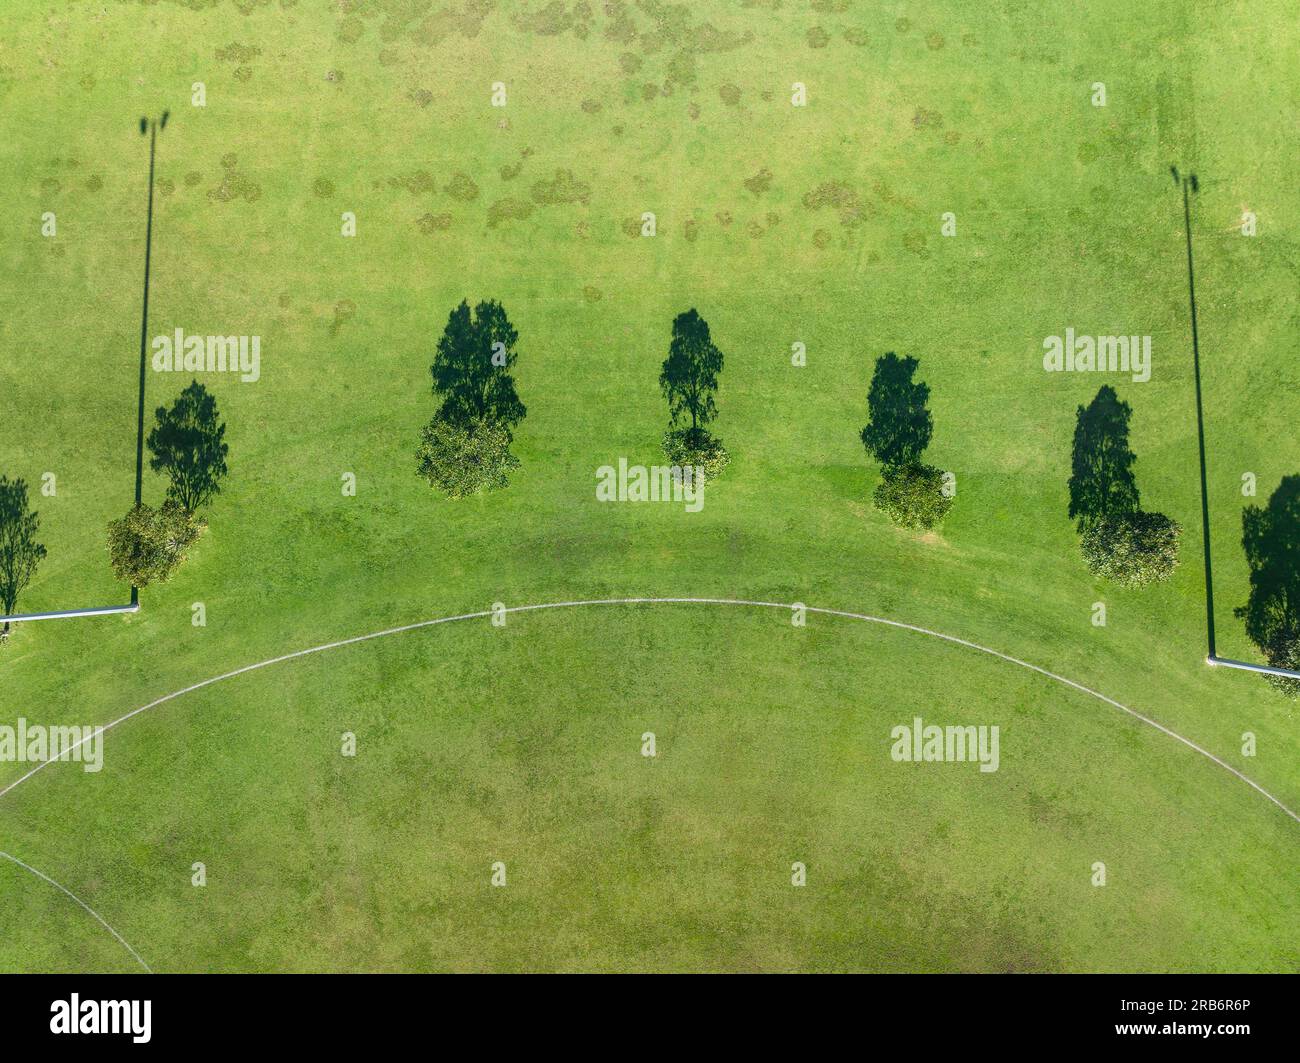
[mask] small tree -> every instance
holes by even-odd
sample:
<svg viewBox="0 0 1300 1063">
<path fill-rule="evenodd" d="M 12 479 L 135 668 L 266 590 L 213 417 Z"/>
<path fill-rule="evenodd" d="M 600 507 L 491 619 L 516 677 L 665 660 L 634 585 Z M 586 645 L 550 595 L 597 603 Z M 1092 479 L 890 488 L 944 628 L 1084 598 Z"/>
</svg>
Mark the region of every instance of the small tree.
<svg viewBox="0 0 1300 1063">
<path fill-rule="evenodd" d="M 1119 400 L 1115 390 L 1107 385 L 1101 387 L 1088 408 L 1078 407 L 1069 490 L 1070 495 L 1069 516 L 1077 521 L 1081 532 L 1091 523 L 1105 516 L 1137 512 L 1139 508 L 1139 494 L 1132 468 L 1135 458 L 1128 441 L 1131 406 Z"/>
<path fill-rule="evenodd" d="M 859 434 L 866 449 L 885 469 L 917 463 L 930 441 L 933 429 L 932 418 L 928 408 L 929 388 L 925 383 L 913 381 L 913 376 L 919 364 L 915 357 L 898 358 L 895 353 L 889 352 L 877 360 L 868 395 L 869 422 Z"/>
<path fill-rule="evenodd" d="M 420 476 L 452 498 L 457 499 L 481 492 L 503 488 L 508 485 L 508 473 L 521 464 L 509 451 L 509 433 L 502 424 L 486 421 L 471 425 L 450 422 L 435 414 L 423 430 L 420 446 L 417 450 L 417 470 Z"/>
<path fill-rule="evenodd" d="M 155 424 L 146 441 L 153 456 L 149 466 L 155 471 L 165 471 L 170 481 L 166 497 L 192 513 L 220 492 L 220 481 L 227 473 L 226 457 L 229 447 L 223 442 L 225 423 L 219 423 L 216 399 L 195 379 L 181 394 L 170 409 L 157 407 Z"/>
<path fill-rule="evenodd" d="M 188 550 L 204 531 L 205 523 L 179 502 L 169 499 L 157 510 L 144 504 L 137 504 L 122 518 L 108 524 L 108 548 L 112 567 L 117 578 L 137 588 L 167 581 L 184 560 Z"/>
<path fill-rule="evenodd" d="M 39 563 L 46 555 L 46 548 L 35 540 L 40 523 L 38 514 L 28 509 L 27 486 L 22 478 L 11 481 L 6 477 L 0 477 L 0 614 L 9 615 L 14 612 L 19 596 L 30 581 Z M 6 621 L 0 632 L 0 641 L 7 639 L 11 625 Z"/>
<path fill-rule="evenodd" d="M 437 414 L 442 420 L 468 427 L 486 422 L 497 424 L 505 430 L 507 441 L 512 440 L 511 429 L 526 416 L 526 408 L 518 397 L 514 379 L 509 371 L 517 361 L 515 346 L 518 336 L 500 303 L 495 301 L 479 302 L 472 315 L 467 302 L 463 301 L 450 314 L 430 368 L 435 395 L 442 400 Z"/>
<path fill-rule="evenodd" d="M 881 482 L 874 491 L 873 501 L 895 524 L 906 527 L 932 528 L 944 518 L 952 503 L 952 497 L 944 492 L 944 476 L 940 469 L 917 461 L 906 465 L 887 467 Z"/>
<path fill-rule="evenodd" d="M 706 426 L 715 419 L 717 412 L 714 396 L 724 361 L 723 353 L 712 343 L 708 323 L 693 308 L 673 319 L 669 354 L 662 366 L 660 378 L 661 389 L 669 404 L 671 423 L 674 429 L 688 414 L 691 426 L 685 432 L 685 442 L 692 449 L 700 447 L 708 437 Z"/>
<path fill-rule="evenodd" d="M 1090 522 L 1081 537 L 1081 548 L 1088 567 L 1094 574 L 1127 587 L 1138 587 L 1166 580 L 1177 566 L 1181 525 L 1161 513 L 1135 512 L 1105 515 Z"/>
</svg>

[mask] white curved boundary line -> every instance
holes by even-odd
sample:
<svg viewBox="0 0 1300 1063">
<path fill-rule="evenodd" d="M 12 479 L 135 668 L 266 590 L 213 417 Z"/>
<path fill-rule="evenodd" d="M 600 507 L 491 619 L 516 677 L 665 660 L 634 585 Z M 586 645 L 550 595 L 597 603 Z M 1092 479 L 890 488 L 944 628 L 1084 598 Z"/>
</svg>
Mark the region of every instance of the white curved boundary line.
<svg viewBox="0 0 1300 1063">
<path fill-rule="evenodd" d="M 8 860 L 58 889 L 93 917 L 115 938 L 148 973 L 153 973 L 148 965 L 125 939 L 93 909 L 68 889 L 42 872 L 4 851 L 0 851 L 0 857 Z"/>
<path fill-rule="evenodd" d="M 802 605 L 806 612 L 874 623 L 926 635 L 981 652 L 1037 673 L 1095 698 L 1179 741 L 1248 785 L 1288 815 L 1294 821 L 1300 824 L 1300 815 L 1240 771 L 1194 742 L 1152 719 L 1095 690 L 1038 666 L 1001 652 L 961 638 L 907 623 L 855 612 Z M 358 643 L 441 624 L 493 616 L 493 609 L 421 621 L 312 647 L 241 667 L 162 696 L 104 725 L 100 730 L 105 732 L 141 713 L 184 695 L 237 676 L 290 660 Z M 505 614 L 600 605 L 662 604 L 700 604 L 742 606 L 792 610 L 798 604 L 736 599 L 689 597 L 635 597 L 558 602 L 509 607 L 499 611 Z M 53 762 L 47 759 L 0 791 L 0 799 Z M 64 749 L 59 759 L 69 754 L 88 739 L 84 738 Z"/>
</svg>

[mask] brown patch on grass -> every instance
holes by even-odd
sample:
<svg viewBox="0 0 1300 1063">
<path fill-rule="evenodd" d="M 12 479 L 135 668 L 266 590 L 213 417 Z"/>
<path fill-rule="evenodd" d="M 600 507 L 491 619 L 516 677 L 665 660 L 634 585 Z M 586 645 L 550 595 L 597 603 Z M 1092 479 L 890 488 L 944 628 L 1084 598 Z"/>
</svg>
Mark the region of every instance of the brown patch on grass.
<svg viewBox="0 0 1300 1063">
<path fill-rule="evenodd" d="M 580 180 L 569 169 L 556 169 L 552 181 L 540 180 L 534 183 L 531 190 L 532 198 L 538 203 L 544 205 L 553 205 L 577 202 L 585 206 L 589 201 L 592 186 Z"/>
<path fill-rule="evenodd" d="M 418 218 L 417 225 L 421 232 L 426 235 L 431 235 L 437 232 L 449 230 L 452 224 L 452 216 L 448 213 L 435 214 L 427 213 Z"/>
<path fill-rule="evenodd" d="M 909 251 L 924 259 L 929 256 L 926 234 L 918 230 L 912 230 L 903 235 L 902 240 L 903 246 Z"/>
<path fill-rule="evenodd" d="M 660 89 L 658 85 L 654 83 L 644 83 L 641 88 L 641 93 L 642 99 L 647 101 L 655 99 L 659 95 Z"/>
<path fill-rule="evenodd" d="M 581 104 L 581 108 L 585 114 L 599 114 L 603 108 L 602 101 L 591 99 L 584 99 Z"/>
<path fill-rule="evenodd" d="M 329 334 L 331 338 L 335 337 L 345 324 L 354 317 L 357 309 L 356 305 L 351 299 L 342 299 L 335 304 L 333 312 L 333 318 L 329 327 Z"/>
<path fill-rule="evenodd" d="M 723 210 L 717 212 L 715 217 L 719 224 L 724 228 L 729 227 L 733 221 L 733 216 L 730 211 Z"/>
<path fill-rule="evenodd" d="M 915 111 L 912 121 L 914 127 L 920 129 L 938 129 L 943 127 L 943 118 L 940 112 L 919 106 Z"/>
<path fill-rule="evenodd" d="M 156 186 L 159 193 L 164 198 L 172 195 L 175 191 L 175 183 L 170 179 L 163 178 L 157 181 Z"/>
<path fill-rule="evenodd" d="M 693 219 L 689 219 L 683 223 L 683 236 L 689 242 L 694 242 L 698 237 L 700 229 L 699 221 Z"/>
<path fill-rule="evenodd" d="M 639 215 L 627 218 L 621 223 L 621 229 L 624 234 L 630 238 L 636 238 L 640 237 L 643 223 L 642 218 Z"/>
<path fill-rule="evenodd" d="M 945 40 L 943 36 L 937 32 L 933 32 L 926 37 L 927 48 L 933 51 L 942 50 L 945 46 Z"/>
<path fill-rule="evenodd" d="M 388 186 L 394 188 L 402 188 L 414 195 L 420 195 L 434 192 L 436 188 L 436 182 L 432 174 L 424 170 L 417 170 L 408 176 L 388 178 Z"/>
<path fill-rule="evenodd" d="M 644 61 L 640 55 L 632 52 L 626 52 L 619 55 L 619 62 L 621 70 L 626 74 L 630 76 L 636 74 L 642 68 Z"/>
<path fill-rule="evenodd" d="M 809 47 L 815 49 L 825 48 L 829 43 L 830 39 L 830 35 L 822 26 L 813 26 L 808 29 L 806 33 L 806 40 Z"/>
<path fill-rule="evenodd" d="M 226 47 L 215 49 L 214 53 L 216 60 L 223 62 L 233 62 L 239 64 L 247 64 L 262 54 L 262 50 L 255 46 L 232 43 Z"/>
<path fill-rule="evenodd" d="M 911 21 L 906 17 L 898 17 L 895 22 L 895 28 L 898 33 L 906 33 L 910 31 L 911 27 Z"/>
<path fill-rule="evenodd" d="M 526 219 L 532 214 L 534 209 L 533 204 L 526 200 L 507 197 L 490 204 L 487 214 L 487 223 L 490 228 L 495 228 L 512 221 L 521 221 Z"/>
<path fill-rule="evenodd" d="M 431 103 L 433 99 L 433 95 L 431 91 L 423 88 L 411 90 L 407 95 L 407 98 L 422 108 L 428 107 Z"/>
<path fill-rule="evenodd" d="M 338 32 L 338 37 L 341 42 L 348 44 L 355 44 L 365 34 L 365 25 L 363 20 L 355 15 L 349 15 L 340 22 Z"/>
<path fill-rule="evenodd" d="M 962 137 L 962 133 L 957 130 L 947 130 L 944 135 L 944 142 L 949 145 L 955 145 L 959 143 Z"/>
<path fill-rule="evenodd" d="M 331 198 L 335 193 L 335 186 L 332 181 L 322 177 L 315 180 L 312 187 L 313 192 L 318 198 L 325 199 Z"/>
<path fill-rule="evenodd" d="M 464 202 L 471 202 L 479 197 L 479 189 L 473 179 L 463 172 L 457 170 L 443 190 L 454 199 Z"/>
<path fill-rule="evenodd" d="M 582 294 L 587 302 L 592 303 L 600 301 L 603 296 L 601 289 L 595 286 L 587 285 L 582 290 Z"/>
<path fill-rule="evenodd" d="M 753 176 L 744 181 L 745 186 L 754 196 L 762 196 L 772 184 L 773 174 L 767 167 L 763 167 Z"/>
<path fill-rule="evenodd" d="M 188 171 L 183 178 L 184 182 L 187 187 L 195 187 L 201 183 L 203 178 L 202 173 L 198 171 Z"/>
<path fill-rule="evenodd" d="M 85 183 L 85 187 L 91 194 L 99 192 L 103 186 L 103 178 L 98 174 L 93 174 Z"/>
<path fill-rule="evenodd" d="M 688 116 L 693 120 L 698 120 L 701 114 L 701 110 L 697 103 L 692 102 L 688 104 L 687 111 Z"/>
<path fill-rule="evenodd" d="M 820 249 L 824 249 L 828 247 L 832 240 L 832 233 L 828 230 L 819 228 L 813 233 L 812 240 L 815 246 Z"/>
<path fill-rule="evenodd" d="M 860 222 L 864 212 L 864 208 L 858 192 L 843 182 L 824 182 L 803 196 L 802 203 L 805 208 L 811 211 L 817 211 L 829 207 L 839 212 L 841 226 L 854 227 Z"/>
<path fill-rule="evenodd" d="M 729 82 L 719 86 L 718 93 L 723 103 L 729 106 L 737 106 L 740 102 L 742 93 L 739 87 Z"/>
<path fill-rule="evenodd" d="M 215 201 L 226 202 L 241 198 L 250 203 L 260 198 L 261 194 L 260 185 L 237 173 L 237 156 L 233 153 L 228 153 L 221 158 L 221 164 L 225 172 L 220 184 L 207 192 L 208 198 Z"/>
<path fill-rule="evenodd" d="M 846 28 L 843 32 L 844 39 L 850 44 L 856 47 L 864 47 L 870 43 L 870 36 L 866 31 L 859 28 L 854 27 L 852 28 Z"/>
</svg>

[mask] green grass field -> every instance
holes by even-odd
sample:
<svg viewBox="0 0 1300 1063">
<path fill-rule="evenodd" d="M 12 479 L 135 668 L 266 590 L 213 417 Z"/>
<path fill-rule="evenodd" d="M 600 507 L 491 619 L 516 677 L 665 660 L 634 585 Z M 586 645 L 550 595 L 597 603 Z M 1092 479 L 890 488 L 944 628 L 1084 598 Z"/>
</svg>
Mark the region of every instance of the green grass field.
<svg viewBox="0 0 1300 1063">
<path fill-rule="evenodd" d="M 148 149 L 137 119 L 172 110 L 158 144 L 149 333 L 259 334 L 261 379 L 205 378 L 226 419 L 230 474 L 192 558 L 132 616 L 21 624 L 0 654 L 0 723 L 104 724 L 167 694 L 248 664 L 401 624 L 506 606 L 632 596 L 755 599 L 869 613 L 968 639 L 1070 678 L 1160 722 L 1300 809 L 1298 705 L 1249 674 L 1208 668 L 1182 202 L 1167 167 L 1198 172 L 1195 234 L 1220 653 L 1258 660 L 1232 610 L 1247 599 L 1240 513 L 1300 469 L 1296 294 L 1300 225 L 1291 125 L 1300 100 L 1300 31 L 1281 0 L 1189 5 L 869 4 L 861 0 L 641 3 L 200 0 L 67 5 L 14 0 L 1 10 L 0 474 L 28 480 L 49 555 L 19 605 L 23 612 L 126 601 L 108 566 L 103 529 L 131 503 Z M 284 662 L 167 701 L 106 734 L 102 773 L 57 763 L 0 797 L 0 849 L 50 876 L 105 919 L 155 971 L 394 970 L 1300 970 L 1300 824 L 1218 764 L 1100 700 L 991 656 L 916 633 L 816 614 L 800 629 L 781 610 L 668 604 L 561 609 L 435 626 Z M 517 470 L 507 490 L 452 503 L 415 476 L 415 442 L 434 408 L 427 369 L 448 312 L 459 300 L 500 299 L 519 331 Z M 1106 382 L 1131 404 L 1142 503 L 1183 523 L 1182 564 L 1168 584 L 1127 592 L 1090 577 L 1066 512 L 1075 411 Z M 717 427 L 733 458 L 700 510 L 596 501 L 599 465 L 657 462 L 668 415 L 657 384 L 674 314 L 697 306 L 725 354 Z M 886 350 L 919 357 L 936 425 L 927 459 L 957 474 L 958 497 L 937 534 L 899 531 L 870 502 L 879 474 L 859 443 L 873 363 Z M 140 970 L 123 946 L 66 894 L 0 860 L 0 971 Z M 1042 371 L 1042 338 L 1066 330 L 1153 336 L 1152 380 Z M 912 720 L 1001 726 L 1001 768 L 893 763 L 888 732 Z M 171 401 L 190 377 L 149 373 L 146 409 Z M 165 482 L 146 471 L 145 500 L 160 502 Z M 1260 218 L 1256 238 L 1238 231 L 1244 209 Z M 0 791 L 27 769 L 0 762 Z M 1258 476 L 1259 498 L 1241 497 L 1242 473 Z"/>
</svg>

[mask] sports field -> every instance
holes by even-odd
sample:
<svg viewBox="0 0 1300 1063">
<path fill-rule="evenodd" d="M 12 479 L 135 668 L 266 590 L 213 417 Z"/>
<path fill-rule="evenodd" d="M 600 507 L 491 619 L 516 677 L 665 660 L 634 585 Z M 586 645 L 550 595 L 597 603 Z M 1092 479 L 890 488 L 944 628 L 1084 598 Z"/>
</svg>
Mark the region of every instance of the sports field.
<svg viewBox="0 0 1300 1063">
<path fill-rule="evenodd" d="M 585 970 L 1300 971 L 1300 706 L 1248 673 L 1206 667 L 1204 579 L 1182 196 L 1168 168 L 1198 174 L 1194 232 L 1219 652 L 1259 660 L 1232 610 L 1247 600 L 1241 512 L 1300 470 L 1299 191 L 1294 176 L 1300 30 L 1283 0 L 1066 4 L 753 0 L 744 3 L 239 0 L 71 5 L 14 0 L 0 7 L 0 474 L 27 480 L 48 555 L 21 600 L 22 613 L 127 601 L 108 564 L 104 527 L 132 503 L 149 150 L 139 117 L 171 113 L 157 137 L 149 334 L 259 335 L 259 379 L 203 373 L 226 421 L 230 471 L 190 559 L 132 615 L 21 623 L 0 651 L 0 724 L 99 725 L 241 667 L 430 619 L 476 615 L 281 660 L 161 702 L 105 733 L 101 771 L 0 763 L 1 971 Z M 500 300 L 519 334 L 514 376 L 528 416 L 515 427 L 509 488 L 451 501 L 416 476 L 415 446 L 434 409 L 429 367 L 448 314 L 461 301 Z M 1129 403 L 1142 502 L 1182 523 L 1181 563 L 1167 583 L 1126 591 L 1088 573 L 1067 508 L 1075 414 L 1104 383 Z M 715 427 L 732 457 L 700 508 L 597 501 L 598 468 L 659 461 L 668 414 L 658 383 L 675 316 L 695 307 L 725 354 Z M 928 459 L 957 477 L 951 513 L 930 533 L 897 529 L 870 501 L 881 475 L 860 441 L 875 360 L 889 351 L 918 358 L 935 424 Z M 1066 331 L 1152 337 L 1151 377 L 1043 371 L 1043 340 Z M 891 728 L 925 723 L 1000 727 L 999 768 L 892 760 Z M 523 605 L 694 597 L 770 604 L 601 604 L 478 616 Z M 148 371 L 145 410 L 171 401 L 191 376 Z M 790 602 L 915 625 L 925 632 L 814 611 L 796 625 Z M 145 468 L 145 501 L 161 502 L 164 482 Z"/>
</svg>

